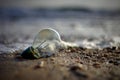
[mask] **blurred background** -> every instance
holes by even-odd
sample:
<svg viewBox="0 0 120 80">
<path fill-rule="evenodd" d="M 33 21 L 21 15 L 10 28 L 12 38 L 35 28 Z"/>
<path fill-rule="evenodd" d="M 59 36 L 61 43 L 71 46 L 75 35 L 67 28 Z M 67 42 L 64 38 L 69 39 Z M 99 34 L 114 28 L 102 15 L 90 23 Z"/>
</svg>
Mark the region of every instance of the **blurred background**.
<svg viewBox="0 0 120 80">
<path fill-rule="evenodd" d="M 43 28 L 53 28 L 57 30 L 60 33 L 63 40 L 68 41 L 74 42 L 81 45 L 81 46 L 85 46 L 87 44 L 91 42 L 93 42 L 95 45 L 92 44 L 92 47 L 107 47 L 111 45 L 111 42 L 119 42 L 120 40 L 120 0 L 0 0 L 0 41 L 1 53 L 7 50 L 9 51 L 12 48 L 18 49 L 22 47 L 23 48 L 30 45 L 31 44 L 33 40 L 35 35 Z M 4 45 L 5 44 L 11 44 L 9 47 Z"/>
</svg>

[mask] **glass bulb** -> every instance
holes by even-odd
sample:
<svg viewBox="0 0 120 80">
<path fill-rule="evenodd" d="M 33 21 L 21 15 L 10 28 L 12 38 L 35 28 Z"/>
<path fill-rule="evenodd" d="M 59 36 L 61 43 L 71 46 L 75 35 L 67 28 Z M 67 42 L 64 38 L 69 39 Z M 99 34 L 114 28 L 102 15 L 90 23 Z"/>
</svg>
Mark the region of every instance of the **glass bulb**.
<svg viewBox="0 0 120 80">
<path fill-rule="evenodd" d="M 61 39 L 59 34 L 56 30 L 48 28 L 49 29 L 42 29 L 36 36 L 31 47 L 27 48 L 24 52 L 23 50 L 22 56 L 25 58 L 37 58 L 49 56 L 57 52 L 61 46 Z"/>
</svg>

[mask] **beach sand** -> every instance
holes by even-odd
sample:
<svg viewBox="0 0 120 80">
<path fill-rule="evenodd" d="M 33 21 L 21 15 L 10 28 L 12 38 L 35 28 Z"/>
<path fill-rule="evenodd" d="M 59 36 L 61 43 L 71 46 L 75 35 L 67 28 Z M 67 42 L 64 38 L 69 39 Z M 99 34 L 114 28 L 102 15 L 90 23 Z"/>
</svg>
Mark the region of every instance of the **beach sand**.
<svg viewBox="0 0 120 80">
<path fill-rule="evenodd" d="M 31 60 L 22 58 L 20 54 L 21 52 L 22 51 L 17 51 L 10 54 L 0 54 L 0 71 L 1 75 L 0 76 L 0 80 L 40 80 L 80 80 L 119 80 L 120 78 L 120 48 L 118 49 L 114 48 L 116 47 L 110 48 L 106 48 L 102 50 L 94 49 L 87 49 L 83 48 L 79 47 L 81 48 L 69 48 L 64 50 L 60 50 L 59 53 L 54 55 L 50 57 L 37 59 Z"/>
</svg>

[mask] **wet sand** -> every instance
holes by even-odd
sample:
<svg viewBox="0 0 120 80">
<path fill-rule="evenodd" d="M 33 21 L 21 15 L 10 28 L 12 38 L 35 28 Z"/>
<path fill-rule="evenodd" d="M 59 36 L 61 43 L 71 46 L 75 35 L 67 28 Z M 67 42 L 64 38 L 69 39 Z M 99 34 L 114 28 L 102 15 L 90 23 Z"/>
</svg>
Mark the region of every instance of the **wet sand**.
<svg viewBox="0 0 120 80">
<path fill-rule="evenodd" d="M 0 71 L 1 75 L 0 76 L 0 80 L 49 80 L 47 79 L 52 80 L 119 80 L 120 78 L 120 48 L 116 49 L 115 47 L 111 48 L 106 48 L 102 50 L 94 49 L 87 49 L 83 48 L 79 47 L 81 48 L 70 48 L 63 50 L 61 50 L 56 54 L 50 57 L 37 59 L 31 60 L 25 59 L 20 56 L 20 54 L 22 51 L 23 50 L 12 52 L 14 53 L 8 54 L 0 54 Z"/>
</svg>

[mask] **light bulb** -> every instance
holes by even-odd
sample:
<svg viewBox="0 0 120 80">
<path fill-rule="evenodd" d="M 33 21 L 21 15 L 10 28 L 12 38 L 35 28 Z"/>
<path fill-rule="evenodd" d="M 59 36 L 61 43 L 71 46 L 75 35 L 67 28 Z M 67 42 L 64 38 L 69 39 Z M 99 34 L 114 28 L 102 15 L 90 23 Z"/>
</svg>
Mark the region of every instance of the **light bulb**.
<svg viewBox="0 0 120 80">
<path fill-rule="evenodd" d="M 21 55 L 25 58 L 38 58 L 43 57 L 50 56 L 58 51 L 62 46 L 61 41 L 62 43 L 61 38 L 59 34 L 56 30 L 48 28 L 49 29 L 42 29 L 36 36 L 31 47 L 29 47 L 24 51 L 23 52 Z"/>
</svg>

